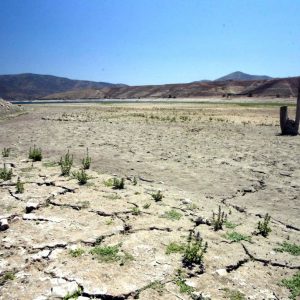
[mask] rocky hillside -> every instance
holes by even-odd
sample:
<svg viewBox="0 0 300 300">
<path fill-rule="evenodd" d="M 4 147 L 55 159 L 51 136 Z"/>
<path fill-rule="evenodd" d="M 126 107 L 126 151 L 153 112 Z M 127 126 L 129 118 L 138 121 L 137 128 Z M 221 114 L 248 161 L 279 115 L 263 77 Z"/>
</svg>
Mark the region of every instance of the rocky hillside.
<svg viewBox="0 0 300 300">
<path fill-rule="evenodd" d="M 155 98 L 184 98 L 207 97 L 225 97 L 226 95 L 230 95 L 256 97 L 295 97 L 297 92 L 297 77 L 289 78 L 266 80 L 219 81 L 201 82 L 196 82 L 184 84 L 151 85 L 143 86 L 110 87 L 99 89 L 84 89 L 62 93 L 57 93 L 46 96 L 44 99 L 95 99 L 106 98 L 110 99 Z"/>
<path fill-rule="evenodd" d="M 117 87 L 123 85 L 115 85 L 110 83 L 102 82 L 98 82 L 79 80 L 74 80 L 66 78 L 54 76 L 46 75 L 31 74 L 27 74 L 9 75 L 0 75 L 0 97 L 10 100 L 16 99 L 20 100 L 25 99 L 38 99 L 53 93 L 58 93 L 82 89 L 90 88 Z"/>
</svg>

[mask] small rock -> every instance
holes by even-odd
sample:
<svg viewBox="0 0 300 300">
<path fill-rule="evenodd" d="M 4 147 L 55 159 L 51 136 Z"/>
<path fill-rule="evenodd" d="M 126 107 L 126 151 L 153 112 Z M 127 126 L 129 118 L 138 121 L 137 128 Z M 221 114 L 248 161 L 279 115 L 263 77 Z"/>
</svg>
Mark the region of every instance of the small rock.
<svg viewBox="0 0 300 300">
<path fill-rule="evenodd" d="M 9 227 L 7 219 L 1 219 L 0 222 L 0 231 L 3 231 L 8 229 Z"/>
<path fill-rule="evenodd" d="M 184 204 L 191 204 L 192 202 L 192 200 L 187 198 L 185 199 L 181 199 L 181 202 Z"/>
<path fill-rule="evenodd" d="M 53 287 L 52 286 L 51 293 L 53 297 L 57 297 L 64 298 L 65 296 L 74 294 L 79 288 L 78 284 L 74 281 L 68 282 L 63 280 L 59 282 L 58 281 L 58 285 Z"/>
<path fill-rule="evenodd" d="M 33 255 L 32 254 L 32 258 L 34 261 L 44 259 L 42 258 L 47 258 L 49 256 L 50 252 L 50 250 L 45 250 L 41 251 Z"/>
<path fill-rule="evenodd" d="M 34 210 L 38 209 L 39 205 L 39 203 L 29 202 L 27 202 L 26 207 L 26 213 L 29 213 L 33 211 Z"/>
<path fill-rule="evenodd" d="M 215 271 L 217 272 L 216 273 L 220 276 L 223 277 L 223 276 L 227 276 L 228 273 L 227 273 L 226 269 L 219 269 Z"/>
</svg>

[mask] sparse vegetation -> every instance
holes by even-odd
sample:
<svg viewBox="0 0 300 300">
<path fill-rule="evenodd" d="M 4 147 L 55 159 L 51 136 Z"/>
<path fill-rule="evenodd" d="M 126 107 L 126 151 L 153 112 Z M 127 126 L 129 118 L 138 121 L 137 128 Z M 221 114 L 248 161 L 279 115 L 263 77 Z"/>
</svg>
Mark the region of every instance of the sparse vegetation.
<svg viewBox="0 0 300 300">
<path fill-rule="evenodd" d="M 244 235 L 234 231 L 232 232 L 227 232 L 225 236 L 228 240 L 235 242 L 246 241 L 250 242 L 251 241 L 251 237 L 249 236 Z"/>
<path fill-rule="evenodd" d="M 234 290 L 226 288 L 224 290 L 225 294 L 225 298 L 232 300 L 246 300 L 245 294 L 244 294 L 237 290 Z"/>
<path fill-rule="evenodd" d="M 156 202 L 162 201 L 163 197 L 163 193 L 162 195 L 161 191 L 159 191 L 156 193 L 151 194 L 152 197 L 155 201 Z"/>
<path fill-rule="evenodd" d="M 37 148 L 35 144 L 33 148 L 30 147 L 29 154 L 29 159 L 31 159 L 35 162 L 37 161 L 41 161 L 42 159 L 42 150 L 41 148 Z"/>
<path fill-rule="evenodd" d="M 300 254 L 300 245 L 296 245 L 295 243 L 292 244 L 285 241 L 281 244 L 279 244 L 280 248 L 275 248 L 274 250 L 278 252 L 286 252 L 290 254 L 295 256 L 299 256 Z"/>
<path fill-rule="evenodd" d="M 86 184 L 89 178 L 89 177 L 85 171 L 84 169 L 79 170 L 81 171 L 77 171 L 73 172 L 73 177 L 77 179 L 79 184 L 82 185 Z"/>
<path fill-rule="evenodd" d="M 176 276 L 174 280 L 175 284 L 179 287 L 180 291 L 180 293 L 182 293 L 190 295 L 194 290 L 194 288 L 186 284 L 186 279 L 185 279 L 183 270 L 179 269 L 178 268 Z"/>
<path fill-rule="evenodd" d="M 20 177 L 18 177 L 16 185 L 16 193 L 19 194 L 24 193 L 24 184 L 25 183 L 21 182 Z"/>
<path fill-rule="evenodd" d="M 43 166 L 48 168 L 55 167 L 59 164 L 58 163 L 53 161 L 47 161 L 49 162 L 45 162 L 44 161 Z"/>
<path fill-rule="evenodd" d="M 14 272 L 10 271 L 7 271 L 3 273 L 0 276 L 0 286 L 4 285 L 7 281 L 11 281 L 15 279 L 15 277 Z"/>
<path fill-rule="evenodd" d="M 182 216 L 182 214 L 177 211 L 173 209 L 172 210 L 165 212 L 162 216 L 162 217 L 173 221 L 180 220 L 180 219 Z"/>
<path fill-rule="evenodd" d="M 293 277 L 286 279 L 282 280 L 281 285 L 284 286 L 289 289 L 290 293 L 290 294 L 289 298 L 294 300 L 298 299 L 298 296 L 300 296 L 300 271 L 298 271 Z"/>
<path fill-rule="evenodd" d="M 104 184 L 108 187 L 112 187 L 114 189 L 124 189 L 125 185 L 125 181 L 124 178 L 118 179 L 120 178 L 111 178 L 104 182 Z"/>
<path fill-rule="evenodd" d="M 167 246 L 166 253 L 168 255 L 174 253 L 183 253 L 185 249 L 185 245 L 181 243 L 172 242 Z"/>
<path fill-rule="evenodd" d="M 64 300 L 68 300 L 72 299 L 73 300 L 78 298 L 82 293 L 82 289 L 81 288 L 77 288 L 79 289 L 77 290 L 76 291 L 72 293 L 68 293 L 63 299 Z"/>
<path fill-rule="evenodd" d="M 11 149 L 10 148 L 6 148 L 4 147 L 2 151 L 2 156 L 5 157 L 9 157 Z"/>
<path fill-rule="evenodd" d="M 258 230 L 258 234 L 259 234 L 266 238 L 272 230 L 271 229 L 269 226 L 269 223 L 271 218 L 267 213 L 264 218 L 263 222 L 260 222 L 259 220 L 257 228 Z"/>
<path fill-rule="evenodd" d="M 213 212 L 212 221 L 212 225 L 215 231 L 221 230 L 223 227 L 224 222 L 227 220 L 227 217 L 224 211 L 221 210 L 221 206 L 219 206 L 217 214 Z"/>
<path fill-rule="evenodd" d="M 143 205 L 143 208 L 146 209 L 150 208 L 151 204 L 152 203 L 147 203 Z"/>
<path fill-rule="evenodd" d="M 133 185 L 137 185 L 137 179 L 134 175 L 133 181 Z"/>
<path fill-rule="evenodd" d="M 59 164 L 61 168 L 61 175 L 64 176 L 68 176 L 70 175 L 70 171 L 72 167 L 73 163 L 73 155 L 70 155 L 69 150 L 68 151 L 65 155 L 65 156 L 60 158 L 60 160 Z"/>
<path fill-rule="evenodd" d="M 199 231 L 196 235 L 194 233 L 190 232 L 188 237 L 187 244 L 184 250 L 183 259 L 182 257 L 182 262 L 185 267 L 192 268 L 196 265 L 198 265 L 202 270 L 203 268 L 203 257 L 207 250 L 208 246 L 207 242 L 204 243 L 202 237 L 201 239 Z"/>
<path fill-rule="evenodd" d="M 86 157 L 82 159 L 82 166 L 84 170 L 86 170 L 90 168 L 91 162 L 91 157 L 89 155 L 88 149 L 87 147 L 86 153 Z"/>
<path fill-rule="evenodd" d="M 132 210 L 132 214 L 138 216 L 136 215 L 141 215 L 142 212 L 141 211 L 138 207 L 133 207 Z"/>
<path fill-rule="evenodd" d="M 80 248 L 76 248 L 78 249 L 70 250 L 69 249 L 69 254 L 73 257 L 77 257 L 81 256 L 85 253 L 84 249 Z"/>
<path fill-rule="evenodd" d="M 148 289 L 152 289 L 156 291 L 157 291 L 160 296 L 163 295 L 164 291 L 164 286 L 161 282 L 157 281 L 155 281 L 151 283 L 144 288 L 144 290 Z"/>
<path fill-rule="evenodd" d="M 3 179 L 4 181 L 9 180 L 12 178 L 13 173 L 11 167 L 9 170 L 6 166 L 6 164 L 4 164 L 2 169 L 1 167 L 0 170 L 0 179 Z"/>
<path fill-rule="evenodd" d="M 119 245 L 116 245 L 112 246 L 97 246 L 93 248 L 90 252 L 91 254 L 95 255 L 100 262 L 114 262 L 119 260 L 120 259 L 119 252 Z"/>
<path fill-rule="evenodd" d="M 227 220 L 224 222 L 225 227 L 228 229 L 234 229 L 239 225 L 234 223 L 233 223 Z"/>
</svg>

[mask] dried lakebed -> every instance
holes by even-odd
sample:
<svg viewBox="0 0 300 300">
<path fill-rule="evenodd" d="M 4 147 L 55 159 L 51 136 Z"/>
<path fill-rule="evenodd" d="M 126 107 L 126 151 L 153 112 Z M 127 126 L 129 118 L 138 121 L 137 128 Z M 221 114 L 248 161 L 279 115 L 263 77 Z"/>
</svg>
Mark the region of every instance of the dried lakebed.
<svg viewBox="0 0 300 300">
<path fill-rule="evenodd" d="M 183 106 L 115 106 L 107 107 L 87 106 L 58 106 L 51 108 L 40 107 L 29 110 L 28 114 L 2 122 L 0 132 L 1 147 L 12 147 L 11 156 L 1 159 L 13 172 L 12 180 L 0 181 L 0 220 L 7 220 L 8 227 L 0 231 L 0 299 L 183 299 L 289 299 L 290 291 L 281 284 L 282 280 L 291 278 L 300 271 L 299 256 L 284 250 L 283 243 L 300 245 L 299 202 L 300 187 L 299 158 L 296 150 L 300 147 L 299 137 L 277 137 L 278 128 L 273 108 L 254 111 L 244 108 L 232 110 Z M 85 147 L 89 147 L 92 164 L 87 184 L 81 185 L 71 176 L 60 176 L 61 170 L 57 162 L 69 147 L 75 158 L 74 170 L 79 169 L 81 159 L 85 153 Z M 184 263 L 190 231 L 195 236 L 199 233 L 207 247 L 201 262 L 188 265 Z M 215 231 L 212 225 L 212 212 L 218 213 L 219 205 L 228 217 L 221 230 Z M 43 148 L 43 162 L 32 162 L 27 159 L 28 149 L 34 144 Z M 271 217 L 269 225 L 272 230 L 267 237 L 257 234 L 257 223 L 262 221 L 267 212 Z M 125 189 L 114 189 L 108 184 L 113 177 L 125 177 Z M 24 184 L 24 193 L 17 194 L 15 185 L 19 176 Z M 164 197 L 156 202 L 152 195 L 160 191 Z"/>
</svg>

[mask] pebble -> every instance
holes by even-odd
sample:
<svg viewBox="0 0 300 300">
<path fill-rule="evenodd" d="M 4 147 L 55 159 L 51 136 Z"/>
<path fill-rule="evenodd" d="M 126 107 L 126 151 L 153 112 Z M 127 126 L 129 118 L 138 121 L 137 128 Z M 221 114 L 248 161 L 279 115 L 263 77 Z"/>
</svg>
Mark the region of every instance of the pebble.
<svg viewBox="0 0 300 300">
<path fill-rule="evenodd" d="M 27 202 L 26 205 L 26 213 L 29 213 L 33 211 L 34 210 L 38 209 L 39 205 L 39 203 L 29 202 Z"/>
</svg>

